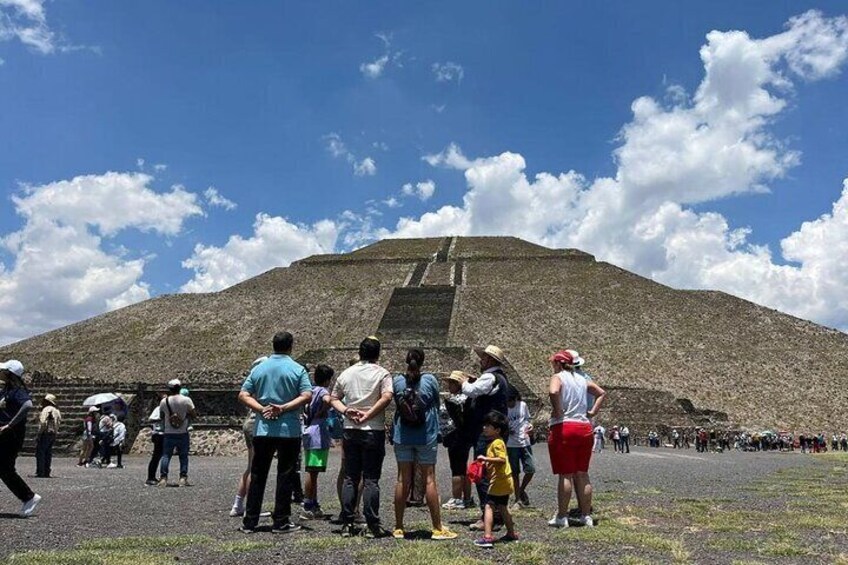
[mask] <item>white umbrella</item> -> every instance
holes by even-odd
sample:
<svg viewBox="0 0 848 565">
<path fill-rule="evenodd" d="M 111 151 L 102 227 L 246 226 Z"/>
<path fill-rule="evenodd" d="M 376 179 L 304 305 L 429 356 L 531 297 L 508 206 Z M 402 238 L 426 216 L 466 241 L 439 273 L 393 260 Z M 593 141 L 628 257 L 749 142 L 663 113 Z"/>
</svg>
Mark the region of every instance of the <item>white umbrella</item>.
<svg viewBox="0 0 848 565">
<path fill-rule="evenodd" d="M 83 406 L 96 406 L 114 401 L 119 398 L 116 394 L 107 392 L 105 393 L 99 393 L 89 397 L 83 402 Z"/>
</svg>

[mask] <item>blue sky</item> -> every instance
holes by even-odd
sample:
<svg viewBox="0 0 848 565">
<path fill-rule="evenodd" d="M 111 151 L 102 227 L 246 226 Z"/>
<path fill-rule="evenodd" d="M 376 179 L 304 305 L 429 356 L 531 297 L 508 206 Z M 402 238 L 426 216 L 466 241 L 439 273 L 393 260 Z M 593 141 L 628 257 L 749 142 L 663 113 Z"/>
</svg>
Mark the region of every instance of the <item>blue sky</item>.
<svg viewBox="0 0 848 565">
<path fill-rule="evenodd" d="M 833 327 L 848 328 L 848 305 L 839 293 L 848 281 L 848 264 L 835 250 L 848 250 L 848 222 L 838 208 L 847 171 L 848 130 L 845 5 L 839 2 L 585 3 L 455 3 L 245 2 L 235 3 L 0 0 L 0 237 L 1 341 L 10 341 L 161 293 L 217 289 L 312 253 L 346 250 L 386 236 L 507 233 L 554 246 L 583 248 L 604 259 L 679 288 L 717 288 Z M 632 104 L 646 96 L 661 108 L 637 120 Z M 768 76 L 751 85 L 752 57 L 764 62 Z M 716 72 L 708 73 L 700 49 L 715 47 Z M 676 146 L 688 148 L 665 161 L 651 159 Z M 689 159 L 693 162 L 661 179 L 656 174 Z M 712 31 L 743 30 L 745 37 L 706 35 Z M 713 106 L 698 90 L 722 92 Z M 761 92 L 769 92 L 780 106 L 762 102 Z M 699 138 L 700 123 L 718 134 Z M 797 232 L 786 254 L 781 242 Z M 804 232 L 802 223 L 826 218 Z M 539 172 L 557 181 L 536 183 Z"/>
</svg>

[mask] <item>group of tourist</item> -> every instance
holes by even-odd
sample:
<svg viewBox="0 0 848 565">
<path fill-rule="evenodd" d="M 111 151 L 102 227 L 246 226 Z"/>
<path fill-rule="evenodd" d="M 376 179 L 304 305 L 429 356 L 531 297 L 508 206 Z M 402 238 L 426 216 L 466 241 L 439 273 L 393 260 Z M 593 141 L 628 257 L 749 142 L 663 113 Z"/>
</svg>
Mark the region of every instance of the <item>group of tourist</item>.
<svg viewBox="0 0 848 565">
<path fill-rule="evenodd" d="M 122 417 L 100 406 L 91 406 L 83 421 L 83 426 L 81 447 L 77 465 L 81 467 L 92 468 L 124 468 L 122 459 L 127 435 L 127 430 Z M 114 454 L 115 461 L 111 460 Z"/>
<path fill-rule="evenodd" d="M 242 532 L 257 532 L 267 479 L 274 457 L 278 458 L 272 531 L 286 533 L 302 528 L 293 518 L 292 504 L 294 485 L 301 483 L 297 474 L 302 459 L 306 475 L 301 520 L 324 518 L 316 485 L 326 469 L 332 436 L 340 433 L 343 451 L 340 473 L 341 535 L 347 537 L 360 533 L 357 523 L 359 505 L 366 526 L 360 531 L 366 537 L 406 537 L 404 512 L 418 475 L 431 519 L 433 540 L 446 540 L 458 537 L 442 521 L 441 510 L 474 508 L 469 479 L 475 464 L 484 470 L 475 477 L 480 514 L 471 529 L 483 532 L 475 545 L 492 547 L 494 530 L 502 523 L 506 528 L 505 542 L 519 539 L 510 511 L 510 498 L 520 505 L 530 505 L 526 489 L 536 471 L 532 450 L 534 435 L 529 410 L 506 376 L 504 352 L 494 346 L 475 349 L 480 359 L 480 375 L 470 375 L 456 370 L 445 378 L 449 394 L 442 403 L 438 378 L 424 370 L 425 354 L 416 347 L 406 352 L 406 372 L 394 376 L 379 364 L 381 343 L 373 336 L 360 342 L 358 359 L 332 380 L 335 370 L 325 365 L 316 366 L 312 381 L 306 368 L 291 359 L 294 337 L 285 331 L 273 336 L 273 355 L 257 360 L 243 384 L 238 399 L 255 415 L 250 432 L 249 472 L 242 477 L 231 515 L 242 515 Z M 568 527 L 568 504 L 573 492 L 578 499 L 581 525 L 593 526 L 588 468 L 595 437 L 591 421 L 605 399 L 605 392 L 578 370 L 583 361 L 575 351 L 562 350 L 549 359 L 554 373 L 548 386 L 552 412 L 548 442 L 553 473 L 557 475 L 558 511 L 548 523 L 555 527 Z M 385 530 L 381 516 L 379 483 L 388 440 L 393 444 L 398 472 L 394 496 L 394 528 Z M 435 472 L 440 440 L 447 449 L 451 470 L 451 498 L 442 506 Z M 394 416 L 387 422 L 387 408 L 394 403 Z M 474 454 L 469 467 L 469 452 Z"/>
</svg>

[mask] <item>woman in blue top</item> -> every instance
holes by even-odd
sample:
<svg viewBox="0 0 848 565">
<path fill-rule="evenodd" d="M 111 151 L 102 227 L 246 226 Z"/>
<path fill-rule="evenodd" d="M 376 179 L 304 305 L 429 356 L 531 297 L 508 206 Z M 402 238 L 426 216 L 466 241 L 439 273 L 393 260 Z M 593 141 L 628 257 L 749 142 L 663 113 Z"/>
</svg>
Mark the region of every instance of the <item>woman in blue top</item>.
<svg viewBox="0 0 848 565">
<path fill-rule="evenodd" d="M 409 350 L 406 357 L 407 367 L 406 375 L 397 375 L 392 382 L 396 409 L 394 419 L 393 442 L 398 468 L 398 478 L 394 501 L 396 525 L 392 535 L 399 540 L 405 537 L 403 522 L 407 496 L 413 483 L 415 464 L 420 465 L 426 485 L 425 497 L 430 512 L 433 527 L 432 539 L 437 540 L 453 539 L 458 535 L 444 527 L 441 521 L 439 491 L 436 483 L 435 468 L 437 451 L 439 399 L 439 383 L 431 373 L 421 373 L 425 355 L 422 350 L 415 348 Z"/>
</svg>

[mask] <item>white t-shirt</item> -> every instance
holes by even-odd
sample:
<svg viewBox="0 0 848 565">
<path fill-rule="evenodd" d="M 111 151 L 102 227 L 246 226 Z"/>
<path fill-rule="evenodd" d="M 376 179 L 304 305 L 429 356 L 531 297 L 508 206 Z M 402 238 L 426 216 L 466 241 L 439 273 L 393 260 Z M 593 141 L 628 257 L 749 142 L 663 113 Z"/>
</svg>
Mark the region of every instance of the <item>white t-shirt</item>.
<svg viewBox="0 0 848 565">
<path fill-rule="evenodd" d="M 507 442 L 507 447 L 526 447 L 530 445 L 530 440 L 527 434 L 527 430 L 530 425 L 531 419 L 528 407 L 524 401 L 517 401 L 514 407 L 508 409 L 508 418 L 510 433 Z"/>
<path fill-rule="evenodd" d="M 604 438 L 606 433 L 606 429 L 603 426 L 599 425 L 594 428 L 594 433 L 597 438 L 602 439 Z"/>
<path fill-rule="evenodd" d="M 587 401 L 587 380 L 581 375 L 565 370 L 557 374 L 561 384 L 560 396 L 563 412 L 563 416 L 559 418 L 551 418 L 551 425 L 559 424 L 567 421 L 572 422 L 576 422 L 589 423 Z"/>
<path fill-rule="evenodd" d="M 160 413 L 162 418 L 163 430 L 164 434 L 181 434 L 188 433 L 188 413 L 195 409 L 193 402 L 189 397 L 178 394 L 168 396 L 160 402 Z M 178 428 L 174 428 L 170 422 L 170 416 L 172 412 L 182 417 L 182 425 Z"/>
<path fill-rule="evenodd" d="M 344 370 L 337 379 L 331 395 L 342 401 L 347 407 L 365 412 L 375 405 L 384 393 L 393 394 L 393 385 L 390 373 L 379 364 L 360 361 Z M 356 424 L 349 418 L 344 419 L 344 429 L 350 429 L 371 430 L 380 431 L 385 429 L 385 410 L 363 424 Z"/>
</svg>

